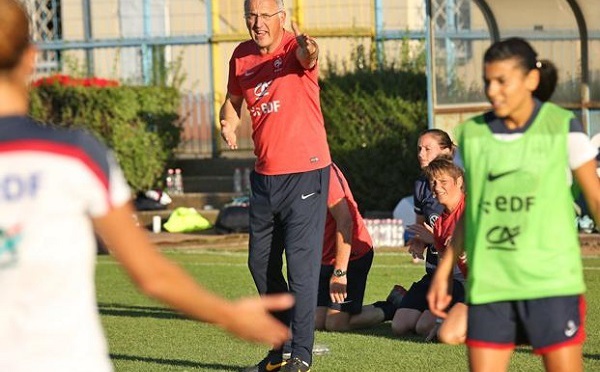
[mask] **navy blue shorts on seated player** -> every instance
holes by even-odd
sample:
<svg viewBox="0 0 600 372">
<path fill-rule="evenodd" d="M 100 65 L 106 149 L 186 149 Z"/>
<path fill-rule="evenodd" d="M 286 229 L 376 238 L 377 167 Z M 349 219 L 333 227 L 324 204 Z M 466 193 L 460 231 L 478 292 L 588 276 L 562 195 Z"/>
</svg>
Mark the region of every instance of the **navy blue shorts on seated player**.
<svg viewBox="0 0 600 372">
<path fill-rule="evenodd" d="M 318 293 L 318 306 L 326 307 L 351 314 L 359 314 L 362 310 L 364 295 L 366 287 L 367 277 L 371 267 L 374 255 L 373 249 L 366 254 L 358 259 L 349 261 L 347 271 L 347 295 L 345 303 L 332 303 L 330 296 L 330 280 L 334 270 L 334 265 L 321 265 Z"/>
<path fill-rule="evenodd" d="M 413 282 L 410 288 L 404 296 L 400 304 L 399 309 L 403 308 L 414 309 L 423 312 L 429 309 L 427 299 L 426 297 L 432 280 L 432 274 L 426 274 L 417 282 Z M 459 302 L 464 303 L 465 297 L 464 284 L 460 281 L 455 279 L 453 280 L 452 301 L 451 306 Z"/>
<path fill-rule="evenodd" d="M 583 343 L 585 337 L 584 320 L 586 303 L 582 295 L 554 297 L 530 300 L 499 302 L 477 305 L 468 305 L 467 346 L 472 347 L 490 348 L 501 349 L 514 348 L 515 344 L 527 343 L 532 346 L 536 354 L 543 354 L 566 346 Z"/>
</svg>

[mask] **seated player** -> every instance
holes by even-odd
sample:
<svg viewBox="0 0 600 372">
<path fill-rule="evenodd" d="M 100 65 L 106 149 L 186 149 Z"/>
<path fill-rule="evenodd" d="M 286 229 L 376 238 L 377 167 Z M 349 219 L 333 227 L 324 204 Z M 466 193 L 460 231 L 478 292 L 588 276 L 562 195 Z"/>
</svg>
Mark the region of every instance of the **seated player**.
<svg viewBox="0 0 600 372">
<path fill-rule="evenodd" d="M 331 170 L 328 203 L 328 208 L 325 231 L 323 252 L 318 293 L 318 304 L 315 319 L 317 329 L 335 331 L 344 331 L 372 326 L 390 319 L 395 309 L 391 303 L 382 300 L 372 305 L 363 306 L 363 301 L 367 278 L 374 256 L 372 241 L 344 175 L 336 165 L 332 163 Z"/>
<path fill-rule="evenodd" d="M 444 342 L 451 343 L 459 343 L 460 337 L 453 332 L 464 335 L 466 328 L 466 306 L 462 304 L 455 308 L 456 318 L 452 317 L 438 333 L 440 322 L 429 310 L 426 297 L 433 274 L 436 269 L 438 257 L 442 257 L 446 245 L 450 238 L 456 221 L 462 214 L 464 208 L 463 173 L 460 167 L 454 164 L 451 156 L 441 154 L 422 169 L 435 199 L 443 208 L 440 215 L 435 221 L 431 229 L 424 224 L 411 226 L 411 232 L 428 244 L 433 244 L 433 250 L 436 254 L 435 261 L 436 265 L 431 264 L 426 267 L 426 275 L 419 281 L 414 283 L 403 298 L 392 320 L 392 332 L 397 335 L 402 335 L 412 332 L 425 337 L 429 341 L 437 336 Z M 453 279 L 453 287 L 455 302 L 451 305 L 464 302 L 464 273 L 460 265 L 455 265 Z M 428 262 L 433 261 L 428 258 Z"/>
<path fill-rule="evenodd" d="M 434 245 L 440 259 L 444 259 L 444 254 L 447 246 L 451 239 L 457 222 L 463 214 L 465 205 L 464 182 L 464 171 L 454 163 L 452 157 L 440 156 L 432 161 L 424 169 L 424 173 L 429 181 L 430 187 L 438 201 L 444 208 L 442 213 L 433 226 Z M 449 344 L 461 344 L 465 342 L 467 325 L 467 305 L 460 300 L 451 307 L 445 320 L 438 319 L 434 328 L 429 334 L 428 339 L 433 339 L 437 336 L 438 341 Z M 458 261 L 458 267 L 463 277 L 467 275 L 466 260 L 464 253 Z M 462 285 L 455 280 L 455 288 Z M 458 290 L 463 292 L 464 288 Z"/>
</svg>

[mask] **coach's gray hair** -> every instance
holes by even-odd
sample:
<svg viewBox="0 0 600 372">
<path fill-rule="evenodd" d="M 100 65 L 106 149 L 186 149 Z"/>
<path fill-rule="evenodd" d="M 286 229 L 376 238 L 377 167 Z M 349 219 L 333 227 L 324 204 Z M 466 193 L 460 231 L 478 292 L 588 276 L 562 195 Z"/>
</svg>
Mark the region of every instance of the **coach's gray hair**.
<svg viewBox="0 0 600 372">
<path fill-rule="evenodd" d="M 283 10 L 285 9 L 284 0 L 275 0 L 275 1 L 277 5 L 278 9 Z M 244 0 L 244 9 L 246 9 L 248 8 L 248 4 L 250 0 Z"/>
</svg>

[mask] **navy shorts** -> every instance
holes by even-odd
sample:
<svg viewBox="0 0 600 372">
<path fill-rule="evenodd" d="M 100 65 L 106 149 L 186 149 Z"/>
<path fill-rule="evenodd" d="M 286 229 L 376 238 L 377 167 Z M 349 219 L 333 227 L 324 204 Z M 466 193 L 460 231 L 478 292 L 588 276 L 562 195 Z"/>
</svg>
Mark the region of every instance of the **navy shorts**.
<svg viewBox="0 0 600 372">
<path fill-rule="evenodd" d="M 402 299 L 399 308 L 405 308 L 414 309 L 423 312 L 429 309 L 427 299 L 426 297 L 431 283 L 432 278 L 432 274 L 425 274 L 418 282 L 414 282 Z M 458 302 L 464 302 L 465 300 L 464 284 L 460 281 L 455 279 L 453 280 L 452 301 L 451 306 Z"/>
<path fill-rule="evenodd" d="M 332 309 L 352 314 L 357 314 L 361 312 L 365 293 L 367 278 L 369 272 L 373 261 L 374 254 L 373 249 L 361 257 L 348 263 L 347 274 L 347 295 L 346 300 L 343 304 L 336 303 L 332 303 L 330 296 L 330 280 L 334 270 L 334 265 L 321 265 L 318 293 L 318 306 L 328 307 Z"/>
<path fill-rule="evenodd" d="M 582 295 L 569 296 L 553 297 L 539 299 L 501 302 L 468 306 L 467 346 L 471 347 L 494 348 L 499 349 L 514 348 L 515 344 L 529 343 L 537 354 L 542 354 L 565 346 L 584 343 L 585 336 L 584 321 L 586 301 Z"/>
</svg>

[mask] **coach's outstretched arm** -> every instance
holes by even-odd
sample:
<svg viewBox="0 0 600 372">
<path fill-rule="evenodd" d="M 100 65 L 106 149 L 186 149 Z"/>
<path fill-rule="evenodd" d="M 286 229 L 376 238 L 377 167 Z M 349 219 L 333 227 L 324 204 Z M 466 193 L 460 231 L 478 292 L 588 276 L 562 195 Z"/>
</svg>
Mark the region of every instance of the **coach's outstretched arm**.
<svg viewBox="0 0 600 372">
<path fill-rule="evenodd" d="M 298 46 L 296 50 L 296 57 L 302 66 L 306 69 L 312 69 L 316 64 L 317 58 L 318 60 L 319 50 L 318 45 L 314 39 L 306 34 L 301 32 L 295 22 L 292 22 L 292 29 L 295 35 Z"/>
<path fill-rule="evenodd" d="M 95 229 L 117 259 L 123 266 L 131 278 L 142 292 L 196 319 L 216 324 L 231 333 L 245 340 L 279 346 L 289 338 L 289 330 L 280 322 L 270 315 L 268 311 L 278 311 L 290 308 L 293 304 L 293 298 L 289 295 L 277 295 L 243 299 L 232 302 L 226 300 L 210 292 L 199 285 L 179 267 L 160 254 L 151 243 L 144 231 L 136 226 L 131 217 L 134 211 L 130 203 L 110 210 L 105 216 L 93 220 Z"/>
<path fill-rule="evenodd" d="M 228 93 L 219 114 L 221 129 L 221 136 L 227 144 L 230 149 L 238 149 L 236 130 L 240 122 L 241 112 L 241 108 L 243 101 L 243 96 L 239 96 Z"/>
</svg>

